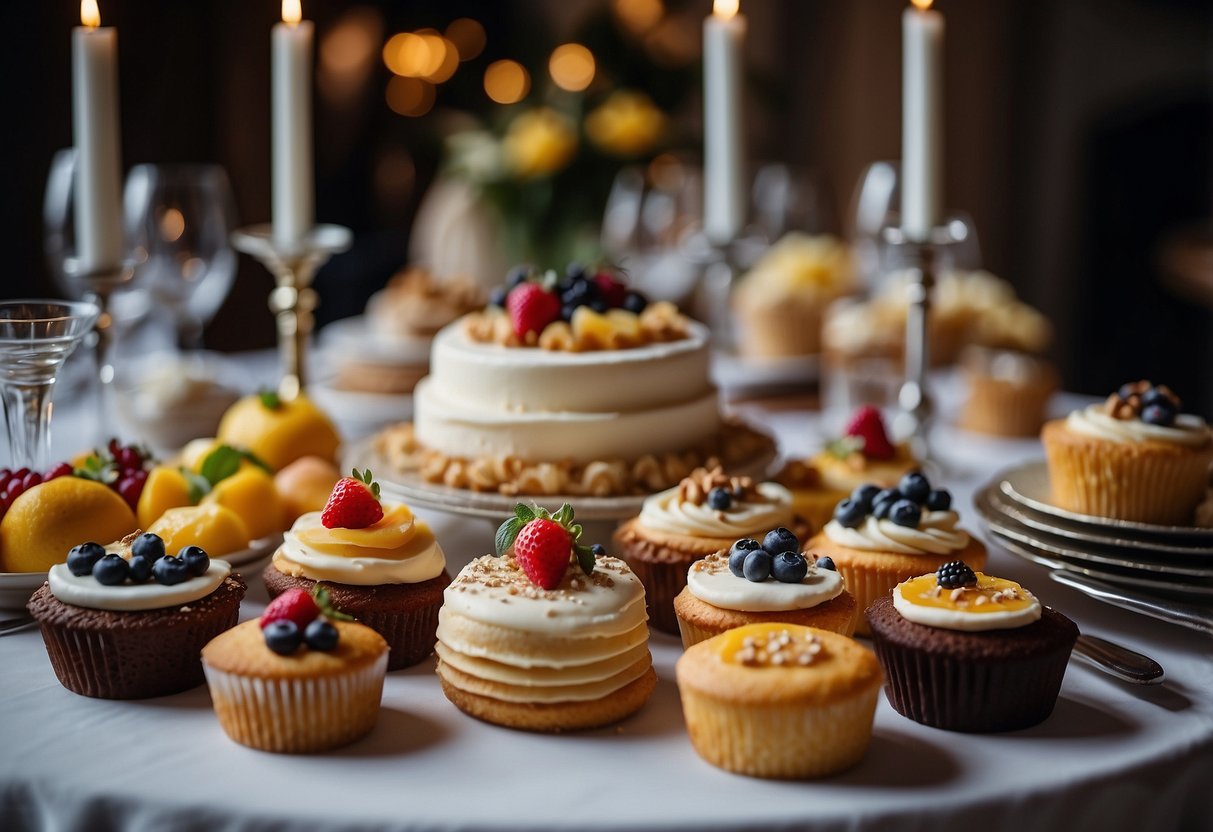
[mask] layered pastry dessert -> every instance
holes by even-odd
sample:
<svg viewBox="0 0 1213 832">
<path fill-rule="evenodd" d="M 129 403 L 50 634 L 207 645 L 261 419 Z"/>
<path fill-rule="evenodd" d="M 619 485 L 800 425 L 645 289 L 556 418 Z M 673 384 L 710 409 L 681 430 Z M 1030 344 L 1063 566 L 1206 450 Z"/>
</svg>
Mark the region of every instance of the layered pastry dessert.
<svg viewBox="0 0 1213 832">
<path fill-rule="evenodd" d="M 73 547 L 65 561 L 51 566 L 47 582 L 29 600 L 28 611 L 39 624 L 54 672 L 65 688 L 81 695 L 109 699 L 137 699 L 172 694 L 198 686 L 204 681 L 199 652 L 214 636 L 235 625 L 246 584 L 225 562 L 210 559 L 205 551 L 195 545 L 167 555 L 163 541 L 153 534 L 134 534 L 106 547 L 90 541 Z"/>
<path fill-rule="evenodd" d="M 834 517 L 808 544 L 807 549 L 818 557 L 829 557 L 844 578 L 848 590 L 857 600 L 855 633 L 867 634 L 863 612 L 873 601 L 888 594 L 896 584 L 951 561 L 961 559 L 977 568 L 983 568 L 988 557 L 984 544 L 959 527 L 959 514 L 952 509 L 951 495 L 946 489 L 935 489 L 921 472 L 912 472 L 901 479 L 896 488 L 881 488 L 874 484 L 865 484 L 836 506 Z"/>
<path fill-rule="evenodd" d="M 234 741 L 259 750 L 283 753 L 312 753 L 346 745 L 369 733 L 377 720 L 388 659 L 388 645 L 378 633 L 335 610 L 322 590 L 313 596 L 296 587 L 271 602 L 260 619 L 247 621 L 213 639 L 201 650 L 202 661 L 214 708 L 223 731 Z"/>
<path fill-rule="evenodd" d="M 676 675 L 688 732 L 696 752 L 709 763 L 729 771 L 756 777 L 795 779 L 825 777 L 851 767 L 862 758 L 870 742 L 876 703 L 884 676 L 874 654 L 848 637 L 823 630 L 789 624 L 747 624 L 690 647 L 677 662 Z"/>
<path fill-rule="evenodd" d="M 496 293 L 493 305 L 444 328 L 434 339 L 430 375 L 416 386 L 414 422 L 380 433 L 375 447 L 400 469 L 418 471 L 424 479 L 460 488 L 515 494 L 645 494 L 672 486 L 712 456 L 727 464 L 751 459 L 772 447 L 770 440 L 745 428 L 721 422 L 715 387 L 710 383 L 708 331 L 664 303 L 650 304 L 635 292 L 628 292 L 613 273 L 582 271 L 558 280 L 554 274 L 519 273 L 507 293 Z"/>
<path fill-rule="evenodd" d="M 678 623 L 673 606 L 674 597 L 686 586 L 688 569 L 693 562 L 732 545 L 735 540 L 763 534 L 771 528 L 793 525 L 791 494 L 777 483 L 756 483 L 749 477 L 727 476 L 721 467 L 698 469 L 677 486 L 646 498 L 639 515 L 623 523 L 613 536 L 618 552 L 644 585 L 652 626 L 667 633 L 678 634 Z"/>
<path fill-rule="evenodd" d="M 1181 413 L 1182 403 L 1168 387 L 1143 381 L 1124 385 L 1103 402 L 1046 423 L 1040 435 L 1045 446 L 1053 502 L 1061 508 L 1084 514 L 1145 523 L 1182 525 L 1191 523 L 1195 509 L 1205 496 L 1213 453 L 1213 431 L 1198 415 Z"/>
<path fill-rule="evenodd" d="M 887 697 L 895 710 L 913 720 L 934 727 L 963 732 L 992 732 L 1022 729 L 1043 722 L 1053 711 L 1071 652 L 1079 634 L 1077 626 L 1065 616 L 1040 604 L 1033 594 L 1015 582 L 976 572 L 961 560 L 942 564 L 936 571 L 899 583 L 891 593 L 876 600 L 865 612 L 876 653 L 888 676 Z"/>
<path fill-rule="evenodd" d="M 815 561 L 802 554 L 799 540 L 787 529 L 777 528 L 758 539 L 738 539 L 729 549 L 714 553 L 690 566 L 685 587 L 673 601 L 683 644 L 687 647 L 731 629 L 757 623 L 784 623 L 801 625 L 851 635 L 858 610 L 854 597 L 845 589 L 843 580 L 832 561 L 824 557 Z"/>
<path fill-rule="evenodd" d="M 855 289 L 853 259 L 848 244 L 830 235 L 810 236 L 797 231 L 784 236 L 765 253 L 742 278 L 733 296 L 734 313 L 738 330 L 737 347 L 741 355 L 759 358 L 775 358 L 819 353 L 821 349 L 822 317 L 826 307 L 833 301 Z"/>
<path fill-rule="evenodd" d="M 321 582 L 336 606 L 382 635 L 390 646 L 389 671 L 417 664 L 432 652 L 443 590 L 450 582 L 444 554 L 431 529 L 404 504 L 379 500 L 379 489 L 369 471 L 356 471 L 336 484 L 323 511 L 306 513 L 295 521 L 262 576 L 271 598 L 295 588 L 312 592 Z"/>
<path fill-rule="evenodd" d="M 556 732 L 596 727 L 622 720 L 643 706 L 657 682 L 649 650 L 643 585 L 622 560 L 606 555 L 603 547 L 586 548 L 577 539 L 579 529 L 567 504 L 554 514 L 520 505 L 498 533 L 499 555 L 486 555 L 470 562 L 445 591 L 438 632 L 438 674 L 446 697 L 468 715 L 499 725 L 533 731 Z"/>
</svg>

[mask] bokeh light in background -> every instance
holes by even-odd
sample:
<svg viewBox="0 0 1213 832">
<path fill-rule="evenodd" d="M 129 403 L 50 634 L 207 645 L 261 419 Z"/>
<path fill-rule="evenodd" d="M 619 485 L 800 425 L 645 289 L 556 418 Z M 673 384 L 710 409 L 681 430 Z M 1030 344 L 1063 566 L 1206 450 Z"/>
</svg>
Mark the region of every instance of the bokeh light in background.
<svg viewBox="0 0 1213 832">
<path fill-rule="evenodd" d="M 422 79 L 400 76 L 395 76 L 388 82 L 386 96 L 388 106 L 396 113 L 405 116 L 416 117 L 424 115 L 432 109 L 437 94 L 433 85 Z"/>
<path fill-rule="evenodd" d="M 352 8 L 342 15 L 321 39 L 318 50 L 317 84 L 321 93 L 330 104 L 350 103 L 349 99 L 371 79 L 375 64 L 376 47 L 383 35 L 383 20 L 379 10 L 364 6 Z"/>
<path fill-rule="evenodd" d="M 408 32 L 395 34 L 388 41 L 383 50 L 383 60 L 388 69 L 398 76 L 423 79 L 432 82 L 439 83 L 449 79 L 459 64 L 459 54 L 454 44 L 431 28 L 412 33 Z"/>
<path fill-rule="evenodd" d="M 549 71 L 555 84 L 562 89 L 574 92 L 582 91 L 590 85 L 595 75 L 595 61 L 593 55 L 585 46 L 575 43 L 568 43 L 557 47 L 552 53 L 549 60 Z"/>
<path fill-rule="evenodd" d="M 467 61 L 475 58 L 480 55 L 484 48 L 487 40 L 484 28 L 478 21 L 468 18 L 460 18 L 451 22 L 446 29 L 445 36 L 455 46 L 460 61 Z"/>
<path fill-rule="evenodd" d="M 623 25 L 627 29 L 634 35 L 641 35 L 647 32 L 658 23 L 664 14 L 664 8 L 661 0 L 615 0 L 613 5 L 615 15 Z"/>
<path fill-rule="evenodd" d="M 530 90 L 530 78 L 525 68 L 514 60 L 500 60 L 491 64 L 486 68 L 484 76 L 484 89 L 490 99 L 499 104 L 512 104 L 522 100 Z"/>
</svg>

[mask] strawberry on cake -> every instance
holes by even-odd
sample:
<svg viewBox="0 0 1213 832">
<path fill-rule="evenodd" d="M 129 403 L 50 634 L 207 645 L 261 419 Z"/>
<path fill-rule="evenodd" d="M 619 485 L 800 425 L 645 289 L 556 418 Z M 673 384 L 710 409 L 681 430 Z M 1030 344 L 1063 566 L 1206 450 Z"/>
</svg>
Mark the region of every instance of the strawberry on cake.
<svg viewBox="0 0 1213 832">
<path fill-rule="evenodd" d="M 581 527 L 573 522 L 573 510 L 567 503 L 554 513 L 520 504 L 496 533 L 496 555 L 486 555 L 469 563 L 445 591 L 438 630 L 438 673 L 445 696 L 468 715 L 499 725 L 533 731 L 556 732 L 597 727 L 619 721 L 641 708 L 657 683 L 649 649 L 644 587 L 623 561 L 607 555 L 603 547 L 580 544 Z"/>
</svg>

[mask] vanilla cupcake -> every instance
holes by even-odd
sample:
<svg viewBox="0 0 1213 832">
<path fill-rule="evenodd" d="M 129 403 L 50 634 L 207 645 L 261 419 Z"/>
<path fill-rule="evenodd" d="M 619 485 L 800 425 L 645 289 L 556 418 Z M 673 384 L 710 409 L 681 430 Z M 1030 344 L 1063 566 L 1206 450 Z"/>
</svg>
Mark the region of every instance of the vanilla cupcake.
<svg viewBox="0 0 1213 832">
<path fill-rule="evenodd" d="M 874 654 L 846 636 L 813 628 L 781 624 L 755 624 L 735 629 L 689 648 L 676 664 L 676 676 L 689 736 L 697 753 L 708 762 L 726 770 L 750 776 L 791 779 L 825 777 L 851 767 L 861 759 L 870 743 L 876 702 L 884 676 Z"/>
<path fill-rule="evenodd" d="M 847 424 L 842 436 L 826 444 L 825 448 L 810 460 L 810 464 L 817 470 L 822 489 L 845 495 L 866 482 L 886 487 L 894 486 L 902 476 L 918 468 L 921 463 L 915 459 L 907 443 L 895 444 L 890 440 L 881 412 L 873 406 L 864 405 L 856 410 Z"/>
<path fill-rule="evenodd" d="M 925 476 L 919 472 L 912 472 L 901 479 L 897 487 L 882 489 L 872 484 L 862 486 L 836 507 L 834 517 L 806 546 L 818 560 L 828 557 L 843 576 L 848 590 L 857 601 L 855 633 L 868 634 L 862 612 L 875 600 L 886 595 L 900 582 L 934 569 L 949 561 L 963 560 L 979 570 L 987 561 L 985 545 L 958 526 L 960 516 L 951 507 L 951 494 L 943 489 L 933 489 Z"/>
<path fill-rule="evenodd" d="M 793 525 L 791 495 L 787 489 L 775 483 L 754 483 L 750 477 L 728 477 L 718 466 L 711 470 L 699 468 L 676 487 L 651 496 L 644 501 L 640 515 L 622 524 L 613 537 L 620 555 L 644 585 L 652 627 L 671 634 L 679 633 L 679 625 L 673 609 L 674 598 L 687 584 L 687 570 L 693 562 L 722 549 L 728 549 L 735 540 L 761 534 L 772 528 Z"/>
<path fill-rule="evenodd" d="M 643 586 L 623 561 L 580 545 L 568 505 L 553 515 L 521 505 L 498 533 L 499 556 L 484 555 L 468 564 L 445 591 L 438 630 L 437 671 L 445 696 L 472 717 L 507 727 L 543 732 L 557 732 L 605 726 L 631 715 L 645 703 L 657 683 L 648 644 Z"/>
<path fill-rule="evenodd" d="M 1045 447 L 1053 502 L 1061 508 L 1087 515 L 1156 524 L 1182 525 L 1191 523 L 1195 509 L 1205 495 L 1213 452 L 1213 433 L 1205 421 L 1196 415 L 1180 413 L 1181 402 L 1167 387 L 1143 381 L 1125 385 L 1104 403 L 1073 412 L 1065 419 L 1046 422 L 1041 435 Z"/>
<path fill-rule="evenodd" d="M 1025 353 L 970 347 L 963 354 L 963 368 L 969 390 L 958 421 L 961 428 L 978 433 L 1010 437 L 1035 436 L 1042 425 L 1048 401 L 1059 386 L 1057 372 L 1048 362 Z"/>
<path fill-rule="evenodd" d="M 291 588 L 301 588 L 310 593 L 320 581 L 331 594 L 334 605 L 381 634 L 391 646 L 389 671 L 417 664 L 432 653 L 443 589 L 450 583 L 443 551 L 430 528 L 401 503 L 379 501 L 378 488 L 368 471 L 353 478 L 344 478 L 335 486 L 324 511 L 303 513 L 294 523 L 263 573 L 263 580 L 272 599 Z"/>
<path fill-rule="evenodd" d="M 815 563 L 801 552 L 799 540 L 788 529 L 778 528 L 763 535 L 761 544 L 757 539 L 739 539 L 731 546 L 694 563 L 689 570 L 686 586 L 673 601 L 683 644 L 687 647 L 731 629 L 755 623 L 790 623 L 851 635 L 858 610 L 854 599 L 844 587 L 842 578 L 830 562 Z"/>
</svg>

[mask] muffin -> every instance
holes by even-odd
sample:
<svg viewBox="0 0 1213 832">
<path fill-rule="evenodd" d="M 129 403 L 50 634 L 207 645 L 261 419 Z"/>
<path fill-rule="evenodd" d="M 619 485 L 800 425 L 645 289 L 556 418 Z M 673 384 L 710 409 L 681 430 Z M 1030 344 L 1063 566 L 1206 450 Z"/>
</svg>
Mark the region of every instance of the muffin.
<svg viewBox="0 0 1213 832">
<path fill-rule="evenodd" d="M 847 424 L 842 437 L 827 443 L 824 449 L 809 461 L 818 472 L 823 489 L 846 494 L 865 483 L 873 483 L 886 488 L 895 485 L 903 475 L 918 468 L 920 464 L 914 457 L 907 444 L 895 444 L 890 441 L 880 410 L 871 406 L 863 406 L 856 410 Z"/>
<path fill-rule="evenodd" d="M 887 696 L 894 710 L 920 723 L 947 730 L 984 733 L 1023 729 L 1044 721 L 1053 710 L 1072 649 L 1079 634 L 1077 626 L 1065 616 L 1042 605 L 1029 591 L 1012 581 L 976 573 L 961 560 L 942 565 L 937 571 L 897 584 L 892 593 L 880 598 L 867 609 L 866 616 L 876 653 L 888 677 Z"/>
<path fill-rule="evenodd" d="M 674 597 L 686 586 L 688 569 L 692 563 L 716 551 L 729 548 L 736 539 L 763 533 L 770 528 L 793 525 L 790 492 L 776 483 L 755 484 L 750 477 L 728 477 L 717 467 L 711 470 L 699 468 L 677 486 L 649 497 L 644 501 L 640 515 L 622 524 L 614 535 L 614 543 L 620 555 L 644 585 L 651 625 L 665 633 L 678 634 L 679 626 L 673 607 Z"/>
<path fill-rule="evenodd" d="M 934 569 L 947 562 L 961 559 L 977 568 L 983 568 L 987 558 L 985 546 L 958 526 L 959 516 L 951 507 L 951 495 L 946 489 L 933 489 L 924 474 L 915 471 L 904 476 L 895 488 L 881 488 L 874 484 L 863 485 L 837 505 L 833 519 L 809 541 L 807 548 L 816 558 L 828 557 L 842 575 L 846 586 L 857 602 L 855 633 L 868 634 L 863 612 L 874 600 L 886 595 L 900 582 Z"/>
<path fill-rule="evenodd" d="M 755 623 L 790 623 L 852 635 L 857 609 L 855 600 L 844 587 L 842 578 L 829 561 L 813 562 L 801 553 L 799 540 L 788 529 L 780 528 L 767 533 L 760 544 L 756 539 L 739 539 L 731 546 L 694 563 L 687 574 L 687 584 L 673 602 L 684 647 L 706 640 L 727 630 Z"/>
<path fill-rule="evenodd" d="M 389 671 L 417 664 L 432 653 L 443 589 L 451 582 L 445 567 L 445 555 L 428 525 L 414 516 L 406 504 L 381 501 L 370 471 L 354 471 L 355 476 L 343 478 L 335 485 L 324 510 L 302 514 L 291 527 L 262 576 L 271 599 L 294 587 L 310 592 L 322 581 L 337 607 L 384 636 L 391 648 Z"/>
<path fill-rule="evenodd" d="M 138 699 L 177 693 L 203 684 L 203 670 L 198 653 L 209 640 L 235 625 L 246 585 L 224 560 L 211 560 L 201 548 L 189 547 L 178 556 L 165 556 L 163 542 L 157 536 L 132 534 L 107 548 L 92 542 L 73 547 L 65 562 L 51 566 L 46 583 L 29 600 L 28 611 L 39 624 L 54 672 L 64 687 L 80 695 L 108 699 Z"/>
<path fill-rule="evenodd" d="M 645 703 L 657 683 L 648 646 L 643 585 L 622 560 L 606 555 L 602 546 L 581 547 L 571 508 L 565 505 L 554 515 L 519 504 L 515 515 L 497 532 L 498 556 L 486 555 L 470 562 L 446 589 L 438 630 L 437 671 L 445 696 L 469 716 L 506 727 L 541 732 L 557 732 L 598 727 L 625 719 Z"/>
<path fill-rule="evenodd" d="M 705 761 L 729 771 L 756 777 L 795 779 L 823 777 L 848 769 L 862 758 L 870 741 L 876 701 L 884 677 L 874 654 L 851 639 L 833 632 L 795 625 L 766 623 L 746 625 L 690 647 L 676 663 L 677 681 L 688 731 L 695 750 Z"/>
<path fill-rule="evenodd" d="M 832 516 L 837 503 L 848 496 L 851 491 L 829 488 L 823 484 L 821 473 L 813 462 L 806 460 L 789 460 L 774 477 L 774 481 L 788 489 L 791 495 L 793 514 L 802 520 L 810 533 L 820 529 Z"/>
<path fill-rule="evenodd" d="M 1123 386 L 1103 403 L 1072 412 L 1066 419 L 1046 422 L 1041 434 L 1046 453 L 1053 502 L 1058 507 L 1083 514 L 1152 524 L 1183 525 L 1191 523 L 1194 511 L 1205 495 L 1209 467 L 1213 459 L 1213 434 L 1204 420 L 1195 415 L 1180 413 L 1181 401 L 1166 387 L 1141 381 Z"/>
<path fill-rule="evenodd" d="M 1035 436 L 1041 428 L 1049 399 L 1058 388 L 1057 371 L 1047 362 L 1024 353 L 969 347 L 963 354 L 963 369 L 969 390 L 959 418 L 959 425 L 969 431 L 997 436 L 1014 437 Z"/>
<path fill-rule="evenodd" d="M 378 633 L 335 612 L 321 589 L 315 599 L 296 587 L 270 603 L 260 619 L 247 621 L 215 638 L 202 649 L 202 661 L 217 717 L 225 733 L 236 742 L 259 750 L 286 753 L 314 753 L 347 744 L 367 735 L 377 721 L 389 652 L 388 644 Z"/>
</svg>

